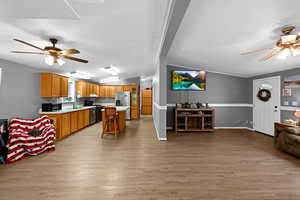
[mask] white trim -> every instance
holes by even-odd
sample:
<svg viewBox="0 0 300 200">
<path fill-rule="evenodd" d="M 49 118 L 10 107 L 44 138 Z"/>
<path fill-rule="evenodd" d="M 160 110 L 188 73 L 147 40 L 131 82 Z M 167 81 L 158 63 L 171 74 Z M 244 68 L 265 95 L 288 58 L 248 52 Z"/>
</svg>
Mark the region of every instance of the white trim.
<svg viewBox="0 0 300 200">
<path fill-rule="evenodd" d="M 159 133 L 155 122 L 153 118 L 153 121 L 156 133 L 157 139 L 160 141 L 167 141 L 167 138 L 161 138 L 159 135 Z"/>
<path fill-rule="evenodd" d="M 162 33 L 159 44 L 159 46 L 156 56 L 155 55 L 156 60 L 159 60 L 165 39 L 169 24 L 171 18 L 171 14 L 172 14 L 174 8 L 174 4 L 175 4 L 173 0 L 169 0 L 167 8 L 167 11 L 164 17 L 164 22 L 163 26 Z"/>
<path fill-rule="evenodd" d="M 167 141 L 167 138 L 159 138 L 160 141 Z"/>
<path fill-rule="evenodd" d="M 300 107 L 286 106 L 280 106 L 280 110 L 289 111 L 293 111 L 300 110 Z"/>
<path fill-rule="evenodd" d="M 253 104 L 209 104 L 209 106 L 214 107 L 253 107 Z"/>
<path fill-rule="evenodd" d="M 209 104 L 209 106 L 214 107 L 253 107 L 253 104 Z M 177 105 L 175 104 L 167 104 L 167 107 L 174 107 Z"/>
<path fill-rule="evenodd" d="M 157 109 L 162 110 L 167 110 L 167 106 L 161 106 L 154 102 L 154 105 Z"/>
<path fill-rule="evenodd" d="M 253 128 L 245 127 L 215 127 L 215 129 L 245 129 L 253 131 L 255 130 Z"/>
</svg>

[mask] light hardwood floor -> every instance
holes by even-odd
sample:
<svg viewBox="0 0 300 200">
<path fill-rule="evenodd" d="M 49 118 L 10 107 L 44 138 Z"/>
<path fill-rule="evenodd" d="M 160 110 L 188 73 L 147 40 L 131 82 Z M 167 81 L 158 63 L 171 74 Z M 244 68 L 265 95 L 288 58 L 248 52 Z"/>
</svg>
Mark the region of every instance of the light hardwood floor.
<svg viewBox="0 0 300 200">
<path fill-rule="evenodd" d="M 201 199 L 212 200 L 300 200 L 300 160 L 274 149 L 272 137 L 245 130 L 218 130 L 213 133 L 174 134 L 170 133 L 168 142 L 158 142 L 155 135 L 152 118 L 146 117 L 128 124 L 127 132 L 117 140 L 106 136 L 104 140 L 99 137 L 99 124 L 87 128 L 57 143 L 55 152 L 47 153 L 18 162 L 14 164 L 0 166 L 0 199 L 19 200 L 51 199 L 60 200 L 104 200 L 108 199 L 125 200 L 197 200 Z"/>
</svg>

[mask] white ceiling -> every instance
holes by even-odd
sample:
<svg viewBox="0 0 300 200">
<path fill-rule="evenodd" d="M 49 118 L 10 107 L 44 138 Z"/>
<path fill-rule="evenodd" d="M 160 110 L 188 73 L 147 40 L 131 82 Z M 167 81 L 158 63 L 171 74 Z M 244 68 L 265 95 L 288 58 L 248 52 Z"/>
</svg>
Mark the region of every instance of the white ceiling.
<svg viewBox="0 0 300 200">
<path fill-rule="evenodd" d="M 273 47 L 275 43 L 279 38 L 280 32 L 280 28 L 286 25 L 296 25 L 300 34 L 300 0 L 228 0 L 224 1 L 218 0 L 195 0 L 191 2 L 180 27 L 174 40 L 168 55 L 168 63 L 173 64 L 187 66 L 198 67 L 205 70 L 226 73 L 246 77 L 299 67 L 300 65 L 300 56 L 296 57 L 290 57 L 284 60 L 280 60 L 275 57 L 265 62 L 260 62 L 257 60 L 268 53 L 264 52 L 241 56 L 240 53 L 267 47 Z"/>
<path fill-rule="evenodd" d="M 49 13 L 41 19 L 31 18 L 34 11 L 30 12 L 23 12 L 21 19 L 19 11 L 23 6 L 19 7 L 10 12 L 8 16 L 0 15 L 0 25 L 1 29 L 0 36 L 0 58 L 12 61 L 45 70 L 51 70 L 65 72 L 69 72 L 77 70 L 90 73 L 101 78 L 109 75 L 98 69 L 110 65 L 117 66 L 120 72 L 120 77 L 146 76 L 154 72 L 153 63 L 158 48 L 162 30 L 162 26 L 168 0 L 131 0 L 127 1 L 121 0 L 76 0 L 62 1 L 53 0 L 44 2 L 48 10 L 54 7 L 53 15 Z M 42 56 L 36 55 L 23 55 L 10 53 L 11 50 L 27 50 L 34 51 L 35 49 L 12 40 L 16 38 L 30 42 L 40 47 L 49 46 L 48 38 L 55 37 L 59 39 L 57 47 L 62 49 L 75 48 L 82 52 L 77 57 L 89 60 L 88 64 L 79 63 L 72 61 L 68 61 L 64 66 L 50 66 L 46 65 Z M 70 9 L 80 16 L 80 20 L 76 20 L 70 11 L 64 5 L 66 2 L 70 4 Z M 35 4 L 37 0 L 26 0 L 26 4 Z M 63 17 L 64 12 L 68 17 Z M 15 3 L 20 1 L 13 0 Z"/>
</svg>

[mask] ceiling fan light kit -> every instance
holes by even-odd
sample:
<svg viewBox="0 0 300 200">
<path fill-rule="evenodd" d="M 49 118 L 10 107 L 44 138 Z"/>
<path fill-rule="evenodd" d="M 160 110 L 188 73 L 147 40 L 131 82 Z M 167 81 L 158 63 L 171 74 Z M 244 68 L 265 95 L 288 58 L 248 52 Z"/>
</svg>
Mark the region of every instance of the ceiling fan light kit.
<svg viewBox="0 0 300 200">
<path fill-rule="evenodd" d="M 285 59 L 289 56 L 298 56 L 300 53 L 300 36 L 297 34 L 291 34 L 297 29 L 293 26 L 288 26 L 281 29 L 282 34 L 279 39 L 276 43 L 274 48 L 265 48 L 257 50 L 250 52 L 243 53 L 240 55 L 245 55 L 259 52 L 265 50 L 272 50 L 271 52 L 264 57 L 258 60 L 261 61 L 265 61 L 271 58 L 276 55 L 278 59 Z"/>
<path fill-rule="evenodd" d="M 17 51 L 12 51 L 12 53 L 32 54 L 43 55 L 45 55 L 45 63 L 49 65 L 57 64 L 61 66 L 66 63 L 65 62 L 63 59 L 66 59 L 84 63 L 88 63 L 88 61 L 86 60 L 70 56 L 68 55 L 75 54 L 79 54 L 80 52 L 79 50 L 75 49 L 70 49 L 62 50 L 56 47 L 58 40 L 54 38 L 51 38 L 49 39 L 52 44 L 52 46 L 47 46 L 43 48 L 41 48 L 39 47 L 24 41 L 17 39 L 13 39 L 16 41 L 32 47 L 41 51 L 42 52 L 37 52 Z"/>
</svg>

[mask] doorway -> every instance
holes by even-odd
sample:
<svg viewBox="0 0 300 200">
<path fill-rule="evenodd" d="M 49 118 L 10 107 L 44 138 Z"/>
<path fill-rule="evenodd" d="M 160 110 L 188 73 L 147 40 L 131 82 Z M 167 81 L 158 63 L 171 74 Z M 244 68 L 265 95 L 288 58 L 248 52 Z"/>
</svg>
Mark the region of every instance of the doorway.
<svg viewBox="0 0 300 200">
<path fill-rule="evenodd" d="M 271 77 L 260 79 L 253 80 L 253 126 L 254 130 L 268 135 L 274 136 L 274 123 L 280 121 L 280 76 L 274 76 L 276 77 Z"/>
</svg>

